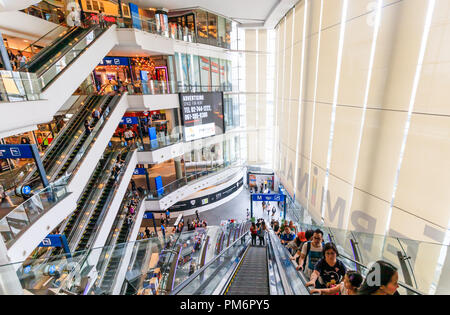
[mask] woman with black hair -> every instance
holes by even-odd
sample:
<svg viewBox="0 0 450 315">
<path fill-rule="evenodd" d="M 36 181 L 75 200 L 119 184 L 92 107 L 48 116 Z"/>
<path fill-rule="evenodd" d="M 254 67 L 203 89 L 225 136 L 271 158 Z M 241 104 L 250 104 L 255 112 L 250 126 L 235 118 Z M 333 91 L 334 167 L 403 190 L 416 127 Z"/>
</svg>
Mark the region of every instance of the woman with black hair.
<svg viewBox="0 0 450 315">
<path fill-rule="evenodd" d="M 392 295 L 396 294 L 398 287 L 398 275 L 397 268 L 391 264 L 380 260 L 373 265 L 369 271 L 363 284 L 358 292 L 359 295 Z"/>
<path fill-rule="evenodd" d="M 359 272 L 355 271 L 348 271 L 345 276 L 343 281 L 338 285 L 332 288 L 326 289 L 312 289 L 310 293 L 318 293 L 322 295 L 357 295 L 358 289 L 363 281 L 363 277 Z"/>
<path fill-rule="evenodd" d="M 323 258 L 316 263 L 313 273 L 311 274 L 310 281 L 305 286 L 312 286 L 320 288 L 332 288 L 336 286 L 341 282 L 344 277 L 346 273 L 346 268 L 342 261 L 336 258 L 340 255 L 336 247 L 333 243 L 327 243 L 323 248 Z"/>
</svg>

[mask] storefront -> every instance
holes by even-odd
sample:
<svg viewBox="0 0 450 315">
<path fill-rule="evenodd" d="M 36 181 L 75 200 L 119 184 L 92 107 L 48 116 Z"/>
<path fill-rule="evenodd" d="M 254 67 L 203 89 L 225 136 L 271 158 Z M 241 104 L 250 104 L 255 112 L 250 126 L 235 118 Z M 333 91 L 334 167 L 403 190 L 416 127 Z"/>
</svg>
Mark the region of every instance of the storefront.
<svg viewBox="0 0 450 315">
<path fill-rule="evenodd" d="M 115 90 L 120 81 L 124 85 L 128 84 L 132 82 L 131 75 L 130 61 L 128 57 L 105 57 L 98 66 L 94 69 L 94 77 L 96 86 L 98 91 L 102 90 L 106 93 Z"/>
</svg>

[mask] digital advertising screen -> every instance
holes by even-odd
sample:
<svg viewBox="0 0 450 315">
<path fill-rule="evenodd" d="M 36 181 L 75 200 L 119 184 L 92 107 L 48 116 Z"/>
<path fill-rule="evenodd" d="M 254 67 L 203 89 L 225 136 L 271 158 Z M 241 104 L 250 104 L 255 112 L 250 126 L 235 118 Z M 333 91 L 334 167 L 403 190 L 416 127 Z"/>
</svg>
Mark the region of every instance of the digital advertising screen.
<svg viewBox="0 0 450 315">
<path fill-rule="evenodd" d="M 223 92 L 204 92 L 202 93 L 180 93 L 181 118 L 184 126 L 184 135 L 185 141 L 191 141 L 217 135 L 224 133 Z"/>
</svg>

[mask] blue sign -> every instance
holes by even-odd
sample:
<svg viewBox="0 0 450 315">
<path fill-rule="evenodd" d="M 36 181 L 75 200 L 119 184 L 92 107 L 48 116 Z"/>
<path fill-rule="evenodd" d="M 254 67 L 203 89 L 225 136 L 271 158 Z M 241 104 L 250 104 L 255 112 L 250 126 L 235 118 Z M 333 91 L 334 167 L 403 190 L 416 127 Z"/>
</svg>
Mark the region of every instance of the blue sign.
<svg viewBox="0 0 450 315">
<path fill-rule="evenodd" d="M 10 144 L 6 144 L 4 145 L 0 145 L 0 159 L 9 159 L 30 158 L 34 158 L 33 156 L 32 149 L 30 144 L 16 144 L 12 145 Z"/>
<path fill-rule="evenodd" d="M 133 175 L 146 175 L 147 173 L 147 172 L 146 168 L 135 168 L 134 173 L 133 171 Z"/>
<path fill-rule="evenodd" d="M 22 189 L 22 194 L 27 195 L 29 195 L 31 193 L 31 189 L 30 186 L 23 186 Z"/>
<path fill-rule="evenodd" d="M 285 195 L 279 194 L 252 194 L 252 201 L 284 201 L 285 199 Z"/>
<path fill-rule="evenodd" d="M 106 65 L 123 66 L 129 66 L 129 58 L 127 57 L 106 57 L 101 61 L 100 65 Z"/>
<path fill-rule="evenodd" d="M 37 246 L 40 247 L 52 247 L 63 248 L 66 253 L 70 254 L 70 251 L 67 240 L 65 235 L 61 234 L 50 234 L 45 238 L 44 238 L 42 242 Z"/>
<path fill-rule="evenodd" d="M 29 266 L 26 266 L 23 270 L 24 274 L 28 274 L 31 270 L 31 266 L 27 265 Z"/>
<path fill-rule="evenodd" d="M 162 177 L 160 176 L 156 177 L 155 176 L 155 181 L 156 189 L 158 193 L 158 195 L 162 195 L 164 192 L 163 184 L 162 181 Z"/>
<path fill-rule="evenodd" d="M 145 212 L 143 218 L 146 219 L 153 219 L 153 213 L 151 212 Z"/>
<path fill-rule="evenodd" d="M 120 122 L 120 124 L 132 125 L 136 125 L 140 123 L 139 122 L 138 117 L 132 117 L 124 116 Z"/>
<path fill-rule="evenodd" d="M 154 149 L 154 148 L 158 148 L 159 146 L 157 138 L 156 129 L 155 127 L 151 127 L 149 128 L 148 129 L 149 135 L 151 148 Z"/>
<path fill-rule="evenodd" d="M 132 3 L 129 3 L 130 12 L 132 19 L 133 24 L 133 28 L 140 29 L 141 29 L 141 26 L 139 14 L 139 10 L 138 6 Z"/>
</svg>

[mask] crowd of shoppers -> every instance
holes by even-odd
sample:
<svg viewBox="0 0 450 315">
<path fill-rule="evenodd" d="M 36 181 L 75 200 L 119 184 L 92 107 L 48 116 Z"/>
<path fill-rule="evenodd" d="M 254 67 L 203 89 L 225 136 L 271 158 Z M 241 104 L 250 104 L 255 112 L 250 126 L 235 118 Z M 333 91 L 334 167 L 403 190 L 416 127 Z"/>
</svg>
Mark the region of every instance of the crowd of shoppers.
<svg viewBox="0 0 450 315">
<path fill-rule="evenodd" d="M 323 238 L 324 234 L 320 229 L 306 231 L 297 233 L 296 228 L 292 221 L 285 221 L 280 224 L 277 220 L 272 220 L 271 226 L 275 233 L 280 239 L 281 244 L 286 247 L 291 255 L 291 259 L 295 264 L 298 271 L 303 273 L 307 280 L 306 287 L 312 287 L 311 292 L 323 295 L 396 295 L 398 287 L 398 273 L 396 267 L 384 261 L 378 261 L 373 264 L 365 278 L 357 271 L 348 270 L 344 263 L 339 257 L 339 253 L 337 247 L 331 242 L 325 243 Z M 257 241 L 253 239 L 255 226 L 253 224 L 250 230 L 252 237 L 252 244 Z"/>
</svg>

